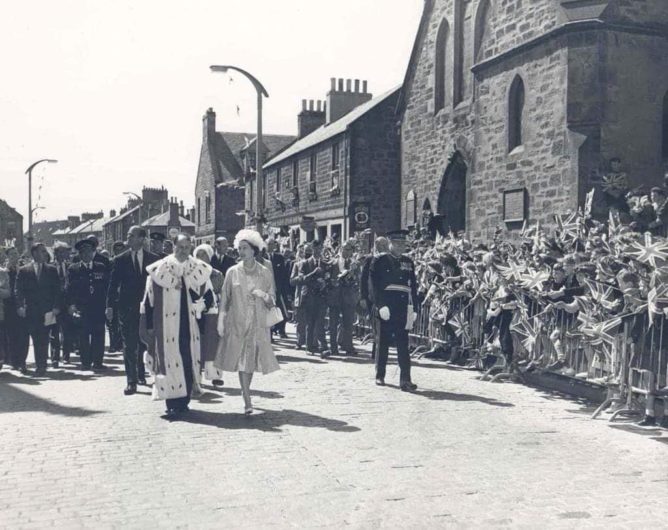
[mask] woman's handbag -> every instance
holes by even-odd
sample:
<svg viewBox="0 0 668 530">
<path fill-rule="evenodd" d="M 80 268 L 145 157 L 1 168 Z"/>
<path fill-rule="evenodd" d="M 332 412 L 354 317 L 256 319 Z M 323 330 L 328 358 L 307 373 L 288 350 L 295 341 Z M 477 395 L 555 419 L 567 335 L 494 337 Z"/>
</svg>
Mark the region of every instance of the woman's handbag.
<svg viewBox="0 0 668 530">
<path fill-rule="evenodd" d="M 274 306 L 268 310 L 266 318 L 266 327 L 270 328 L 279 323 L 283 321 L 283 315 L 281 311 L 278 306 Z"/>
</svg>

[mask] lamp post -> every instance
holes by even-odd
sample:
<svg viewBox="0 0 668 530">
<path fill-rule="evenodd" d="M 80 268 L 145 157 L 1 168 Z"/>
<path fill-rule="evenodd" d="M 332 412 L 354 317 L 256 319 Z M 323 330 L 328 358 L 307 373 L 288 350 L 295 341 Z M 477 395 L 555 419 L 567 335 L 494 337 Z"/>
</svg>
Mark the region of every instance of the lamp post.
<svg viewBox="0 0 668 530">
<path fill-rule="evenodd" d="M 256 187 L 257 193 L 256 224 L 256 228 L 258 232 L 262 233 L 263 227 L 263 209 L 264 211 L 263 198 L 264 188 L 262 162 L 262 152 L 263 138 L 262 121 L 263 97 L 269 97 L 268 93 L 260 81 L 248 72 L 235 66 L 227 65 L 212 65 L 210 68 L 212 72 L 218 72 L 225 73 L 231 70 L 237 71 L 246 77 L 253 85 L 257 93 L 257 127 L 256 150 Z"/>
<path fill-rule="evenodd" d="M 25 172 L 28 176 L 29 184 L 29 203 L 28 208 L 29 212 L 28 223 L 28 236 L 27 238 L 30 242 L 33 238 L 32 232 L 33 218 L 33 214 L 34 210 L 32 206 L 32 170 L 39 164 L 44 162 L 49 163 L 57 163 L 57 160 L 53 159 L 40 159 L 32 164 L 27 168 Z"/>
</svg>

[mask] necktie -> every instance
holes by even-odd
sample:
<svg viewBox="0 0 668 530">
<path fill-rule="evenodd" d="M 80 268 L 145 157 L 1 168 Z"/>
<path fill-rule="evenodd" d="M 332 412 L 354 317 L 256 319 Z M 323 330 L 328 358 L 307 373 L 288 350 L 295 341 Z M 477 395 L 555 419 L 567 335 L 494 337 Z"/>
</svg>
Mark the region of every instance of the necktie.
<svg viewBox="0 0 668 530">
<path fill-rule="evenodd" d="M 136 273 L 139 276 L 141 276 L 141 271 L 138 258 L 138 253 L 135 252 L 134 255 L 134 265 Z"/>
<path fill-rule="evenodd" d="M 39 281 L 41 277 L 42 268 L 41 264 L 38 264 L 37 267 L 37 280 Z"/>
</svg>

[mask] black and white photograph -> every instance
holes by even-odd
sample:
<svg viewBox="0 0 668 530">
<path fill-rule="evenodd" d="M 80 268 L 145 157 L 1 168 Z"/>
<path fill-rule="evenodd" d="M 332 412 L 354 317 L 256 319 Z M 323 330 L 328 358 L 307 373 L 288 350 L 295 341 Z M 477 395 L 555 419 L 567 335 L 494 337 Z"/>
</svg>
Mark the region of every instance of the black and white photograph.
<svg viewBox="0 0 668 530">
<path fill-rule="evenodd" d="M 284 529 L 635 529 L 668 527 L 668 278 L 668 0 L 194 0 L 26 0 L 5 3 L 0 28 L 0 529 Z"/>
</svg>

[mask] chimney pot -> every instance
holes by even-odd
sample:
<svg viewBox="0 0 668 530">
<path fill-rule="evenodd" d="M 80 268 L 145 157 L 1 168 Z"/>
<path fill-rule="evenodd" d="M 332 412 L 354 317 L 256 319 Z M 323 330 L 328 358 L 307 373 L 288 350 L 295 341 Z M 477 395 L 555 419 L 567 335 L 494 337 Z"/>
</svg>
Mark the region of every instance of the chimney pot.
<svg viewBox="0 0 668 530">
<path fill-rule="evenodd" d="M 307 108 L 307 101 L 306 99 L 302 99 L 302 109 L 304 112 Z"/>
<path fill-rule="evenodd" d="M 365 79 L 362 83 L 362 91 L 365 95 L 367 92 L 367 87 L 368 83 Z"/>
<path fill-rule="evenodd" d="M 344 90 L 344 79 L 340 78 L 339 80 L 338 78 L 338 90 L 339 92 L 343 92 Z"/>
<path fill-rule="evenodd" d="M 354 91 L 355 93 L 359 93 L 360 91 L 360 81 L 359 79 L 355 79 L 354 84 Z"/>
<path fill-rule="evenodd" d="M 309 111 L 313 111 L 314 109 L 314 100 L 309 100 Z"/>
<path fill-rule="evenodd" d="M 336 91 L 336 78 L 331 77 L 331 89 L 332 91 Z"/>
<path fill-rule="evenodd" d="M 352 81 L 351 79 L 347 79 L 346 82 L 346 90 L 347 92 L 351 92 L 352 90 Z"/>
</svg>

